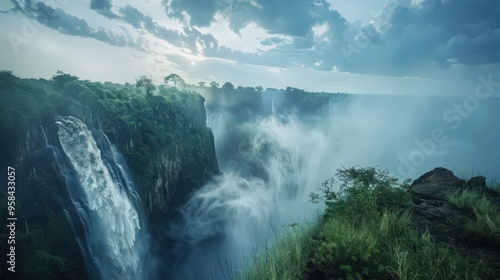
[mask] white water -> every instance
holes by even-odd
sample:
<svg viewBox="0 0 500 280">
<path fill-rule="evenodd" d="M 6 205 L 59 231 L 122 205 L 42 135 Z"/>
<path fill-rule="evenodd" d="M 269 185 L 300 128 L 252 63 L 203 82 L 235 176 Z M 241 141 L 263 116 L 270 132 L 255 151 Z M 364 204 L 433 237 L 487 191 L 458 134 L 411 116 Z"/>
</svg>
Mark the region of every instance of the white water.
<svg viewBox="0 0 500 280">
<path fill-rule="evenodd" d="M 180 228 L 174 227 L 171 234 L 178 236 L 194 250 L 187 258 L 185 267 L 181 266 L 173 279 L 204 279 L 210 275 L 219 275 L 213 279 L 224 279 L 217 258 L 223 263 L 228 262 L 233 268 L 240 267 L 245 259 L 248 260 L 254 246 L 259 246 L 271 236 L 276 228 L 297 221 L 310 220 L 318 206 L 307 202 L 309 193 L 314 190 L 325 177 L 321 173 L 330 174 L 331 166 L 325 165 L 321 166 L 325 161 L 315 161 L 315 159 L 329 157 L 321 151 L 327 144 L 317 131 L 303 126 L 294 120 L 282 124 L 277 116 L 272 115 L 257 122 L 256 126 L 252 127 L 248 142 L 240 146 L 237 153 L 240 157 L 224 164 L 227 168 L 224 173 L 213 182 L 205 186 L 192 197 L 182 209 L 185 223 Z M 203 243 L 217 235 L 222 235 L 223 240 Z M 195 272 L 188 268 L 195 263 L 200 264 Z M 235 273 L 231 269 L 223 268 L 226 275 Z M 223 124 L 212 123 L 214 127 L 224 127 Z M 296 137 L 308 133 L 310 138 Z M 317 149 L 309 149 L 312 144 Z M 209 272 L 215 268 L 216 272 Z"/>
<path fill-rule="evenodd" d="M 101 279 L 122 279 L 128 277 L 127 279 L 143 279 L 144 268 L 141 266 L 145 251 L 145 238 L 141 237 L 141 227 L 140 214 L 132 202 L 126 190 L 131 191 L 129 179 L 122 166 L 118 163 L 121 174 L 126 180 L 122 184 L 109 165 L 101 156 L 101 151 L 84 123 L 73 117 L 64 117 L 57 121 L 59 138 L 61 145 L 73 168 L 76 173 L 83 197 L 72 196 L 73 203 L 85 229 L 85 241 L 87 252 L 91 257 Z M 111 146 L 111 151 L 113 155 L 113 161 L 118 161 L 116 150 Z"/>
</svg>

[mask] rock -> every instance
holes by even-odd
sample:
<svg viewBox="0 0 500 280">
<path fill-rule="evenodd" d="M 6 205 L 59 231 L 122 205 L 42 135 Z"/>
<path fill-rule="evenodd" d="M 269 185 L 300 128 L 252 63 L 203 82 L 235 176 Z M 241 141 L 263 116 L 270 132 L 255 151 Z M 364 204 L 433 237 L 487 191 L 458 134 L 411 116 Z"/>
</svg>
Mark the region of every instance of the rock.
<svg viewBox="0 0 500 280">
<path fill-rule="evenodd" d="M 492 189 L 486 187 L 486 178 L 483 176 L 475 176 L 477 177 L 473 177 L 467 181 L 467 187 L 475 190 L 478 191 L 483 194 L 491 201 L 495 203 L 500 204 L 500 193 Z"/>
<path fill-rule="evenodd" d="M 471 208 L 459 209 L 448 201 L 448 195 L 458 190 L 472 189 L 483 193 L 487 199 L 494 203 L 500 204 L 500 198 L 498 192 L 492 189 L 486 188 L 486 178 L 482 176 L 477 176 L 472 178 L 467 181 L 456 177 L 450 170 L 439 167 L 431 171 L 426 173 L 414 181 L 410 187 L 412 195 L 413 210 L 411 218 L 414 224 L 421 233 L 429 232 L 433 239 L 441 243 L 464 246 L 470 249 L 487 254 L 494 257 L 500 257 L 500 246 L 496 243 L 498 240 L 491 237 L 473 235 L 462 228 L 470 219 L 475 219 L 475 215 Z"/>
<path fill-rule="evenodd" d="M 414 206 L 414 210 L 424 217 L 428 220 L 443 221 L 449 224 L 460 224 L 466 222 L 468 217 L 466 213 L 460 210 L 449 203 L 445 201 L 436 199 L 423 200 L 420 204 Z"/>
<path fill-rule="evenodd" d="M 447 195 L 456 190 L 461 186 L 460 182 L 461 180 L 453 174 L 453 172 L 445 168 L 439 167 L 431 171 L 424 174 L 420 177 L 414 181 L 410 187 L 417 198 L 426 199 L 433 199 L 446 200 Z"/>
<path fill-rule="evenodd" d="M 486 178 L 483 176 L 475 176 L 477 177 L 473 177 L 467 181 L 467 186 L 471 188 L 485 188 L 486 186 Z"/>
</svg>

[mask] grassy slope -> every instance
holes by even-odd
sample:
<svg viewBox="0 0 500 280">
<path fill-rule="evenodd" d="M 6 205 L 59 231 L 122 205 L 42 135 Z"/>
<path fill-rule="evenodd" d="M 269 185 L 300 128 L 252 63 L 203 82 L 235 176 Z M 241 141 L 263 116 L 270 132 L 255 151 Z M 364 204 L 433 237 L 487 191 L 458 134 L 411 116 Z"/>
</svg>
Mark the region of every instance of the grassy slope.
<svg viewBox="0 0 500 280">
<path fill-rule="evenodd" d="M 458 247 L 435 243 L 429 233 L 419 234 L 410 221 L 410 196 L 407 190 L 408 182 L 400 183 L 385 172 L 370 168 L 349 168 L 338 172 L 336 177 L 325 182 L 322 187 L 322 195 L 313 194 L 312 198 L 316 200 L 322 198 L 326 205 L 325 215 L 311 226 L 303 226 L 289 234 L 280 238 L 271 246 L 263 248 L 240 274 L 239 279 L 373 279 L 496 279 L 500 277 L 498 265 Z M 468 230 L 474 234 L 492 236 L 498 240 L 499 210 L 483 197 L 470 191 L 453 194 L 450 201 L 458 207 L 471 207 L 478 218 L 464 225 L 462 230 Z M 333 192 L 333 186 L 338 183 L 341 188 L 339 192 Z"/>
</svg>

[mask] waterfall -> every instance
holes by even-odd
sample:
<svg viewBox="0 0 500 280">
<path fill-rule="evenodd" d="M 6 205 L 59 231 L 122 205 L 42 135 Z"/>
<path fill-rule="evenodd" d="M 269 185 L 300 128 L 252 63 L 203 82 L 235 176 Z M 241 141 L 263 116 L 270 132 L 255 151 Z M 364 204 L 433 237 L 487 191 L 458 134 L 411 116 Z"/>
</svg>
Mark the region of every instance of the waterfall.
<svg viewBox="0 0 500 280">
<path fill-rule="evenodd" d="M 41 130 L 44 141 L 44 145 L 47 146 L 48 146 L 48 142 L 47 138 L 46 133 L 42 125 L 40 125 Z"/>
<path fill-rule="evenodd" d="M 322 149 L 326 141 L 321 141 L 320 132 L 308 130 L 295 119 L 279 115 L 272 115 L 261 119 L 251 124 L 241 125 L 239 139 L 244 139 L 227 163 L 222 162 L 224 173 L 193 194 L 180 210 L 183 217 L 183 222 L 172 225 L 170 231 L 171 237 L 177 240 L 186 255 L 180 255 L 181 262 L 177 265 L 171 279 L 205 279 L 225 273 L 230 280 L 244 264 L 245 255 L 249 256 L 254 248 L 265 242 L 273 234 L 273 227 L 280 228 L 303 218 L 309 218 L 317 206 L 307 202 L 307 195 L 311 192 L 311 188 L 320 184 L 321 177 L 316 174 L 324 168 L 324 162 L 316 159 L 325 153 L 307 149 L 312 146 Z M 224 118 L 209 118 L 209 125 L 214 128 L 215 135 L 233 139 L 232 135 L 222 134 L 228 131 L 232 131 Z M 218 263 L 219 259 L 230 264 L 223 267 Z M 195 271 L 191 269 L 194 264 L 198 267 Z M 271 99 L 271 104 L 274 112 L 274 103 Z M 299 137 L 307 134 L 311 137 Z"/>
<path fill-rule="evenodd" d="M 64 159 L 59 156 L 58 163 L 62 170 L 71 170 L 64 172 L 73 209 L 66 209 L 67 215 L 74 229 L 87 265 L 90 266 L 89 273 L 91 278 L 110 279 L 147 279 L 145 264 L 147 263 L 148 239 L 142 215 L 140 201 L 122 158 L 103 133 L 98 130 L 95 134 L 95 139 L 85 124 L 75 117 L 62 117 L 56 123 L 58 127 L 58 135 L 62 149 L 70 164 L 64 168 Z"/>
<path fill-rule="evenodd" d="M 271 103 L 271 108 L 273 117 L 274 116 L 276 116 L 275 107 L 274 102 L 274 98 L 272 98 Z"/>
</svg>

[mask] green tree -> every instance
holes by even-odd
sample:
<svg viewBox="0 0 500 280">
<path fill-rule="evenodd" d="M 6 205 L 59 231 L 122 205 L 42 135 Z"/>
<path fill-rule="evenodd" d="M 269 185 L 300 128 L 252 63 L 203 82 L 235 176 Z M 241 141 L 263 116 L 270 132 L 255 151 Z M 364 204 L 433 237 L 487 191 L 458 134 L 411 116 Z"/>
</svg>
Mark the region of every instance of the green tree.
<svg viewBox="0 0 500 280">
<path fill-rule="evenodd" d="M 59 70 L 58 69 L 55 75 L 53 75 L 52 79 L 54 82 L 54 88 L 58 89 L 62 89 L 65 85 L 68 82 L 77 81 L 78 79 L 78 77 L 65 73 Z"/>
<path fill-rule="evenodd" d="M 217 82 L 213 81 L 211 82 L 210 83 L 210 87 L 214 88 L 218 88 L 219 86 L 219 84 Z"/>
<path fill-rule="evenodd" d="M 156 88 L 151 79 L 146 77 L 147 76 L 142 76 L 138 79 L 136 79 L 136 87 L 141 88 L 142 86 L 145 90 L 148 96 L 152 96 L 153 92 Z"/>
<path fill-rule="evenodd" d="M 181 88 L 185 87 L 186 83 L 185 82 L 181 77 L 176 74 L 172 73 L 164 78 L 164 82 L 167 84 L 172 85 L 175 87 L 181 87 Z"/>
<path fill-rule="evenodd" d="M 223 84 L 222 88 L 225 92 L 229 92 L 234 91 L 235 88 L 233 84 L 229 82 L 227 82 Z"/>
</svg>

